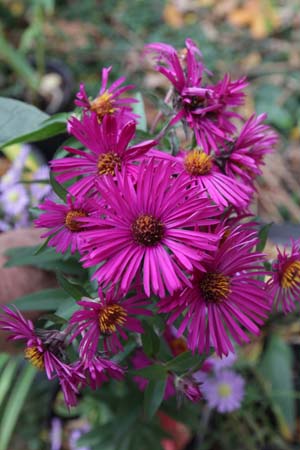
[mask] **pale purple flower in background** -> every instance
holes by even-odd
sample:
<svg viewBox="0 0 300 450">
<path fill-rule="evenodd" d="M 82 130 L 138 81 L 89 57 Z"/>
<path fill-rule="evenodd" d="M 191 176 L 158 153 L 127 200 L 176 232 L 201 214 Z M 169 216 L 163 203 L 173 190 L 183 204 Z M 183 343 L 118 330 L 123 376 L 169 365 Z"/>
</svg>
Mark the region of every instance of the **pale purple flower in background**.
<svg viewBox="0 0 300 450">
<path fill-rule="evenodd" d="M 209 357 L 207 360 L 211 365 L 212 368 L 215 372 L 232 367 L 232 365 L 236 362 L 237 358 L 237 357 L 236 353 L 230 352 L 229 352 L 227 356 L 223 356 L 222 358 L 216 355 Z"/>
<path fill-rule="evenodd" d="M 244 386 L 245 382 L 243 377 L 232 371 L 228 370 L 224 370 L 217 373 L 215 376 L 206 378 L 201 386 L 201 391 L 210 408 L 214 408 L 221 413 L 228 413 L 240 408 L 244 395 Z"/>
<path fill-rule="evenodd" d="M 19 182 L 23 171 L 26 160 L 30 152 L 30 146 L 24 144 L 21 148 L 19 155 L 17 156 L 9 170 L 0 178 L 0 192 L 5 191 L 6 187 L 11 186 L 16 183 Z"/>
<path fill-rule="evenodd" d="M 90 426 L 87 423 L 73 430 L 70 434 L 69 440 L 69 444 L 70 450 L 90 450 L 90 447 L 84 446 L 77 446 L 80 444 L 77 444 L 78 440 L 85 434 L 90 430 Z"/>
<path fill-rule="evenodd" d="M 23 213 L 23 212 L 27 207 L 29 203 L 29 198 L 26 189 L 20 184 L 15 184 L 17 185 L 7 186 L 2 193 L 0 200 L 4 213 L 9 216 L 17 216 Z"/>
<path fill-rule="evenodd" d="M 39 183 L 35 182 L 37 183 L 32 183 L 30 186 L 31 202 L 32 206 L 34 206 L 38 205 L 40 201 L 44 200 L 46 197 L 49 198 L 49 196 L 52 192 L 51 184 L 47 183 L 42 183 L 44 182 Z M 35 172 L 33 176 L 32 180 L 44 181 L 49 180 L 49 168 L 47 165 L 43 165 L 38 168 Z"/>
<path fill-rule="evenodd" d="M 9 230 L 10 228 L 9 224 L 3 220 L 0 220 L 0 232 L 3 232 Z"/>
<path fill-rule="evenodd" d="M 51 450 L 61 450 L 62 440 L 62 421 L 58 418 L 56 417 L 52 419 L 51 423 L 50 436 L 51 446 Z"/>
</svg>

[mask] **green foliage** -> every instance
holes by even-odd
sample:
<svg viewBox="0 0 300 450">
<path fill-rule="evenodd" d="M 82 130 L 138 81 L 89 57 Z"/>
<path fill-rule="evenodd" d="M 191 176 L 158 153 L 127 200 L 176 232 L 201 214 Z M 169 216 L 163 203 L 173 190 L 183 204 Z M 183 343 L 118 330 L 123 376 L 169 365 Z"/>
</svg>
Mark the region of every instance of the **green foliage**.
<svg viewBox="0 0 300 450">
<path fill-rule="evenodd" d="M 36 374 L 36 369 L 30 365 L 20 366 L 20 360 L 9 358 L 5 367 L 0 372 L 0 412 L 0 450 L 7 450 L 20 414 L 27 396 Z M 16 375 L 17 367 L 19 369 L 17 377 Z M 5 397 L 5 405 L 2 404 Z"/>
<path fill-rule="evenodd" d="M 266 382 L 268 391 L 273 404 L 282 434 L 286 437 L 290 438 L 294 432 L 296 423 L 295 421 L 296 417 L 295 400 L 291 394 L 294 390 L 293 379 L 293 359 L 291 349 L 283 340 L 279 335 L 271 334 L 268 338 L 267 345 L 258 368 L 263 377 Z"/>
<path fill-rule="evenodd" d="M 0 142 L 0 147 L 2 147 L 13 141 L 20 136 L 31 134 L 33 129 L 38 129 L 49 116 L 45 113 L 33 106 L 17 100 L 1 97 L 0 98 L 0 127 L 1 131 Z"/>
</svg>

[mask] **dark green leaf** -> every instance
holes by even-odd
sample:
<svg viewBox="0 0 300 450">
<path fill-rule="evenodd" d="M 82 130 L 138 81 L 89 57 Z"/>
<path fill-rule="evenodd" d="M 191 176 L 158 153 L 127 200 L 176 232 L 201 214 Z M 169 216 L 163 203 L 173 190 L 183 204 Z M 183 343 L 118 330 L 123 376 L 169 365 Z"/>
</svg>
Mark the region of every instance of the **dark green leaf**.
<svg viewBox="0 0 300 450">
<path fill-rule="evenodd" d="M 20 413 L 25 401 L 26 397 L 33 382 L 34 378 L 36 374 L 36 369 L 31 365 L 27 365 L 19 374 L 18 378 L 15 383 L 12 391 L 9 397 L 4 410 L 0 426 L 0 450 L 7 450 L 8 446 L 10 440 L 17 421 Z"/>
<path fill-rule="evenodd" d="M 144 332 L 141 337 L 142 341 L 143 349 L 146 354 L 147 355 L 151 357 L 155 356 L 158 352 L 160 347 L 160 340 L 159 338 L 151 326 L 149 326 L 147 322 L 144 321 L 143 324 Z"/>
<path fill-rule="evenodd" d="M 147 131 L 147 123 L 145 109 L 143 98 L 141 93 L 139 91 L 135 96 L 135 97 L 138 101 L 138 103 L 134 103 L 133 106 L 133 112 L 139 116 L 138 120 L 137 129 L 144 131 Z"/>
<path fill-rule="evenodd" d="M 205 358 L 204 356 L 196 355 L 198 354 L 194 355 L 190 352 L 189 351 L 182 353 L 166 363 L 166 366 L 168 370 L 173 371 L 179 374 L 182 373 L 186 372 L 196 367 L 201 365 Z"/>
<path fill-rule="evenodd" d="M 17 298 L 14 302 L 14 305 L 18 307 L 22 311 L 29 311 L 33 310 L 40 311 L 55 311 L 69 297 L 63 289 L 57 288 L 47 289 Z"/>
<path fill-rule="evenodd" d="M 268 383 L 271 397 L 276 408 L 275 412 L 278 411 L 277 417 L 279 421 L 280 428 L 283 434 L 291 437 L 295 429 L 296 412 L 295 407 L 295 400 L 292 396 L 284 395 L 278 395 L 278 392 L 290 392 L 294 390 L 293 379 L 293 358 L 290 346 L 286 344 L 280 336 L 273 334 L 268 337 L 267 347 L 264 352 L 258 369 Z"/>
<path fill-rule="evenodd" d="M 2 405 L 2 403 L 13 382 L 14 377 L 18 367 L 18 360 L 15 358 L 10 358 L 8 362 L 3 370 L 0 375 L 0 405 Z M 1 407 L 0 410 L 2 409 Z"/>
<path fill-rule="evenodd" d="M 260 229 L 259 234 L 259 241 L 256 247 L 256 250 L 259 252 L 263 251 L 265 247 L 270 229 L 272 225 L 272 223 L 268 223 L 270 224 L 263 225 Z"/>
<path fill-rule="evenodd" d="M 161 404 L 163 400 L 167 379 L 167 376 L 163 379 L 159 380 L 151 380 L 148 385 L 145 392 L 144 397 L 144 408 L 145 414 L 148 419 L 151 419 L 155 414 Z"/>
<path fill-rule="evenodd" d="M 4 143 L 5 146 L 11 145 L 19 143 L 35 142 L 43 140 L 66 132 L 66 119 L 58 118 L 56 120 L 54 115 L 52 118 L 45 121 L 40 124 L 37 128 L 32 131 L 28 133 L 22 134 Z"/>
<path fill-rule="evenodd" d="M 33 106 L 17 100 L 1 97 L 0 98 L 0 126 L 1 132 L 0 143 L 0 147 L 3 147 L 17 137 L 32 132 L 32 129 L 38 128 L 49 116 L 45 113 Z"/>
<path fill-rule="evenodd" d="M 142 369 L 130 371 L 135 375 L 137 375 L 152 380 L 161 380 L 165 378 L 167 373 L 167 369 L 165 366 L 158 364 L 153 364 L 153 365 L 142 368 Z"/>
<path fill-rule="evenodd" d="M 55 274 L 59 283 L 64 290 L 72 297 L 77 300 L 79 300 L 83 297 L 89 297 L 89 293 L 79 284 L 73 280 L 69 279 L 65 277 L 60 273 Z"/>
<path fill-rule="evenodd" d="M 54 191 L 60 199 L 62 199 L 65 203 L 66 201 L 67 195 L 68 193 L 66 189 L 60 184 L 57 182 L 53 174 L 53 172 L 50 172 L 50 183 Z"/>
</svg>

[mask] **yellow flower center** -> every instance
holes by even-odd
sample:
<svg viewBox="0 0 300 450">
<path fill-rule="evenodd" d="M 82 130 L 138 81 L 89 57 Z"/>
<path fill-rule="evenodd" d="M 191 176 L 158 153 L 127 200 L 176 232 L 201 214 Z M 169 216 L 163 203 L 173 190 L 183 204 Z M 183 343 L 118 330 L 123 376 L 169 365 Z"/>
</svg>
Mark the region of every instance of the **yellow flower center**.
<svg viewBox="0 0 300 450">
<path fill-rule="evenodd" d="M 218 386 L 218 393 L 220 397 L 224 398 L 228 398 L 232 393 L 232 386 L 227 383 L 220 383 Z"/>
<path fill-rule="evenodd" d="M 200 282 L 200 290 L 203 297 L 206 303 L 220 303 L 227 299 L 231 291 L 230 286 L 230 278 L 221 274 L 217 273 L 205 273 L 203 277 Z"/>
<path fill-rule="evenodd" d="M 65 218 L 65 225 L 69 230 L 73 232 L 77 232 L 83 229 L 82 225 L 80 222 L 76 221 L 76 218 L 81 217 L 86 217 L 87 215 L 87 213 L 81 210 L 69 210 Z"/>
<path fill-rule="evenodd" d="M 116 331 L 116 326 L 122 326 L 126 322 L 127 314 L 126 310 L 121 306 L 117 304 L 114 304 L 105 306 L 100 310 L 98 319 L 99 321 L 99 326 L 101 333 L 106 334 L 111 334 Z"/>
<path fill-rule="evenodd" d="M 209 174 L 212 168 L 212 160 L 211 156 L 207 155 L 203 150 L 198 149 L 194 149 L 187 154 L 184 161 L 184 165 L 185 169 L 190 175 L 195 176 L 199 176 Z"/>
<path fill-rule="evenodd" d="M 134 240 L 139 244 L 145 246 L 154 246 L 162 240 L 164 233 L 164 225 L 160 220 L 156 218 L 151 215 L 143 214 L 138 217 L 133 223 L 131 227 L 133 235 Z"/>
<path fill-rule="evenodd" d="M 300 284 L 300 260 L 296 260 L 296 261 L 291 262 L 285 269 L 282 275 L 281 282 L 282 289 L 283 288 L 292 288 Z"/>
<path fill-rule="evenodd" d="M 44 364 L 44 357 L 43 353 L 40 352 L 36 346 L 31 346 L 33 347 L 27 347 L 24 352 L 25 358 L 30 361 L 31 364 L 35 367 L 40 370 L 44 370 L 45 365 Z"/>
<path fill-rule="evenodd" d="M 103 117 L 107 114 L 112 114 L 115 112 L 115 108 L 113 107 L 114 99 L 112 98 L 112 94 L 107 91 L 104 92 L 104 93 L 96 98 L 92 101 L 90 103 L 90 107 L 91 111 L 95 112 L 97 115 L 99 123 L 102 121 Z"/>
<path fill-rule="evenodd" d="M 121 168 L 121 162 L 122 162 L 120 157 L 117 153 L 111 152 L 106 153 L 100 154 L 98 161 L 97 168 L 98 166 L 98 174 L 101 175 L 106 175 L 108 174 L 115 175 L 115 173 L 116 167 L 119 172 Z"/>
</svg>

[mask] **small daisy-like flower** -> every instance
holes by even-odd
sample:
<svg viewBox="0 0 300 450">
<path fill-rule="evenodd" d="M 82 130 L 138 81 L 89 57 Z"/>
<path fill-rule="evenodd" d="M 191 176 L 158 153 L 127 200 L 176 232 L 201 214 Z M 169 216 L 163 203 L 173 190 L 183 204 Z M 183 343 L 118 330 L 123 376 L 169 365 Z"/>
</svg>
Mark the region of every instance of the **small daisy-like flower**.
<svg viewBox="0 0 300 450">
<path fill-rule="evenodd" d="M 224 370 L 217 373 L 216 376 L 206 378 L 204 382 L 201 385 L 201 391 L 210 408 L 214 408 L 221 413 L 228 413 L 240 408 L 244 395 L 244 389 L 245 381 L 241 376 L 232 371 Z"/>
<path fill-rule="evenodd" d="M 237 354 L 232 352 L 230 352 L 226 355 L 221 358 L 219 356 L 215 355 L 208 358 L 207 357 L 206 363 L 210 364 L 210 366 L 215 372 L 232 367 L 235 362 L 236 362 L 237 358 Z"/>
<path fill-rule="evenodd" d="M 35 226 L 39 228 L 47 228 L 51 230 L 41 235 L 41 238 L 46 238 L 51 237 L 47 245 L 53 247 L 55 247 L 57 252 L 65 253 L 69 247 L 72 253 L 79 249 L 79 239 L 83 229 L 83 225 L 78 219 L 85 217 L 95 212 L 96 206 L 95 200 L 88 199 L 81 197 L 74 199 L 71 195 L 67 195 L 67 204 L 59 204 L 47 199 L 43 204 L 39 205 L 39 208 L 44 211 L 35 222 Z"/>
<path fill-rule="evenodd" d="M 24 352 L 24 357 L 36 368 L 45 372 L 48 379 L 58 378 L 64 394 L 67 405 L 72 406 L 76 403 L 76 394 L 78 393 L 77 384 L 84 379 L 82 373 L 70 365 L 65 362 L 65 358 L 61 334 L 55 330 L 48 331 L 40 330 L 35 330 L 32 322 L 24 318 L 16 307 L 13 311 L 4 305 L 2 308 L 5 314 L 0 314 L 0 329 L 9 333 L 8 339 L 13 341 L 18 340 L 22 340 L 26 342 L 26 346 Z"/>
<path fill-rule="evenodd" d="M 80 89 L 76 96 L 75 104 L 87 111 L 93 112 L 97 115 L 97 119 L 100 124 L 106 115 L 115 115 L 122 112 L 124 123 L 130 120 L 135 120 L 138 116 L 133 113 L 131 104 L 138 101 L 134 98 L 128 98 L 130 97 L 121 98 L 121 95 L 125 92 L 135 87 L 133 85 L 129 85 L 121 87 L 125 80 L 125 76 L 118 79 L 109 87 L 107 86 L 109 77 L 112 67 L 102 68 L 102 84 L 99 93 L 95 99 L 91 100 L 88 97 L 83 83 L 80 84 Z"/>
<path fill-rule="evenodd" d="M 264 164 L 264 156 L 274 150 L 274 146 L 277 142 L 278 136 L 270 127 L 263 123 L 267 116 L 265 113 L 258 116 L 252 115 L 244 124 L 237 138 L 233 141 L 228 141 L 226 145 L 217 154 L 220 158 L 220 164 L 224 166 L 225 173 L 231 177 L 236 177 L 248 184 L 253 182 L 257 176 L 261 175 L 262 172 L 260 167 Z"/>
<path fill-rule="evenodd" d="M 295 301 L 300 301 L 300 241 L 294 241 L 292 240 L 289 246 L 285 246 L 282 251 L 277 247 L 277 260 L 273 263 L 272 268 L 271 278 L 268 282 L 269 293 L 271 300 L 275 304 L 278 309 L 281 306 L 285 314 L 295 309 Z"/>
<path fill-rule="evenodd" d="M 189 187 L 190 181 L 181 176 L 173 177 L 174 169 L 172 165 L 164 161 L 157 164 L 153 159 L 142 163 L 138 168 L 136 184 L 130 178 L 118 174 L 116 183 L 112 178 L 106 178 L 99 187 L 105 206 L 102 211 L 103 219 L 89 217 L 84 224 L 92 230 L 84 232 L 81 248 L 83 255 L 84 267 L 89 267 L 104 263 L 95 271 L 94 276 L 101 286 L 118 285 L 122 293 L 128 292 L 132 282 L 142 269 L 143 284 L 146 295 L 150 296 L 152 292 L 164 297 L 166 289 L 171 293 L 189 282 L 184 270 L 189 271 L 196 265 L 201 268 L 201 260 L 207 250 L 214 249 L 219 238 L 216 234 L 193 230 L 197 226 L 204 226 L 217 222 L 211 218 L 219 213 L 208 200 L 199 196 L 198 190 Z"/>
<path fill-rule="evenodd" d="M 222 173 L 215 163 L 215 158 L 199 148 L 196 148 L 187 152 L 181 152 L 176 156 L 177 166 L 181 170 L 189 177 L 192 182 L 199 186 L 200 190 L 205 190 L 207 194 L 219 207 L 223 208 L 232 205 L 238 208 L 245 207 L 249 204 L 250 198 L 253 190 L 244 184 L 240 183 L 233 178 Z"/>
<path fill-rule="evenodd" d="M 108 175 L 114 175 L 122 169 L 126 169 L 126 173 L 132 175 L 136 174 L 136 166 L 132 163 L 145 155 L 148 150 L 154 146 L 156 142 L 153 140 L 147 140 L 133 146 L 129 146 L 130 141 L 134 136 L 136 130 L 136 126 L 135 122 L 131 121 L 122 126 L 114 116 L 105 116 L 101 125 L 98 124 L 96 114 L 84 115 L 81 122 L 73 116 L 69 121 L 69 131 L 89 150 L 80 150 L 69 147 L 64 148 L 69 152 L 75 155 L 74 157 L 67 157 L 51 161 L 51 166 L 54 172 L 58 172 L 57 181 L 64 182 L 79 176 L 83 176 L 80 180 L 73 183 L 69 190 L 71 194 L 76 196 L 80 194 L 84 195 L 94 190 L 96 181 Z"/>
<path fill-rule="evenodd" d="M 242 104 L 245 96 L 241 91 L 248 85 L 244 78 L 232 82 L 228 74 L 220 81 L 214 85 L 203 85 L 203 75 L 207 71 L 201 60 L 201 53 L 191 39 L 187 39 L 185 52 L 177 53 L 176 49 L 169 45 L 161 43 L 152 43 L 146 46 L 146 53 L 153 52 L 158 55 L 156 70 L 163 74 L 171 82 L 174 87 L 173 102 L 177 113 L 170 123 L 173 124 L 180 120 L 185 120 L 190 127 L 194 130 L 197 142 L 207 153 L 211 148 L 217 150 L 218 144 L 233 133 L 236 129 L 235 125 L 230 121 L 234 118 L 240 118 L 240 115 L 230 109 Z"/>
<path fill-rule="evenodd" d="M 28 194 L 25 188 L 20 184 L 14 184 L 16 185 L 8 186 L 5 188 L 0 196 L 0 202 L 3 210 L 6 215 L 10 217 L 15 217 L 23 213 L 27 208 L 29 203 L 29 199 Z"/>
<path fill-rule="evenodd" d="M 75 312 L 71 318 L 70 323 L 77 324 L 77 328 L 72 338 L 74 338 L 83 332 L 83 335 L 80 345 L 80 354 L 82 359 L 90 361 L 96 353 L 100 337 L 104 337 L 104 347 L 105 351 L 115 353 L 124 350 L 119 337 L 123 339 L 127 339 L 126 331 L 138 333 L 143 333 L 141 322 L 134 316 L 139 315 L 151 315 L 151 312 L 143 308 L 149 303 L 139 293 L 126 299 L 116 297 L 112 290 L 105 294 L 99 289 L 99 298 L 94 300 L 84 298 L 77 303 L 83 308 Z"/>
<path fill-rule="evenodd" d="M 245 329 L 254 335 L 259 335 L 259 327 L 267 316 L 267 311 L 270 309 L 264 282 L 256 278 L 266 273 L 262 265 L 263 254 L 252 251 L 257 243 L 256 233 L 250 231 L 246 233 L 242 225 L 232 230 L 212 256 L 204 265 L 205 271 L 201 272 L 197 270 L 193 273 L 192 286 L 188 286 L 171 297 L 163 299 L 159 302 L 160 312 L 170 313 L 168 324 L 173 323 L 181 314 L 185 313 L 178 330 L 179 337 L 187 330 L 188 334 L 187 340 L 188 346 L 193 352 L 197 351 L 201 354 L 212 346 L 220 357 L 234 351 L 230 336 L 240 345 L 244 342 L 250 342 Z"/>
</svg>

